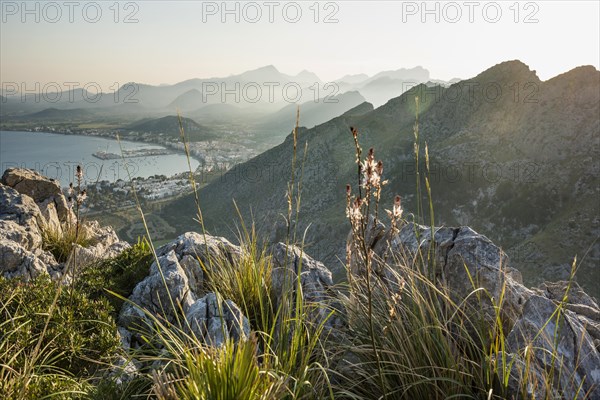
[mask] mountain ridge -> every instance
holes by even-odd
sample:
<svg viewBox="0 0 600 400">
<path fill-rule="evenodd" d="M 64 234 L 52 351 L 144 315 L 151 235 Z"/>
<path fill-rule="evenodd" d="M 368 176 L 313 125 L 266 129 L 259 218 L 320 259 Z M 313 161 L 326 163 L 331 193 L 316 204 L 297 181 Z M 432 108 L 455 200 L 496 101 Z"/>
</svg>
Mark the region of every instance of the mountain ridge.
<svg viewBox="0 0 600 400">
<path fill-rule="evenodd" d="M 600 271 L 594 267 L 600 252 L 592 242 L 600 228 L 600 221 L 589 213 L 589 202 L 595 198 L 599 181 L 598 166 L 592 159 L 599 149 L 597 141 L 598 123 L 596 111 L 600 108 L 598 70 L 589 77 L 589 68 L 546 82 L 533 80 L 538 77 L 525 64 L 514 61 L 493 66 L 474 77 L 447 87 L 419 85 L 370 112 L 356 116 L 343 115 L 309 129 L 298 130 L 298 159 L 302 161 L 304 142 L 308 143 L 301 214 L 307 219 L 300 230 L 312 223 L 307 236 L 308 248 L 330 263 L 344 258 L 345 225 L 344 221 L 345 185 L 356 181 L 353 144 L 348 127 L 357 126 L 363 150 L 374 147 L 378 158 L 384 160 L 385 176 L 391 181 L 381 196 L 386 202 L 397 193 L 401 194 L 407 209 L 417 213 L 413 150 L 414 142 L 415 98 L 420 97 L 419 129 L 421 133 L 421 150 L 428 143 L 431 164 L 435 167 L 431 183 L 436 214 L 436 225 L 464 225 L 475 224 L 475 228 L 498 240 L 514 257 L 516 264 L 525 263 L 526 279 L 534 281 L 545 276 L 562 277 L 570 270 L 569 258 L 583 251 L 589 244 L 594 249 L 579 269 L 591 277 L 600 277 Z M 283 220 L 278 217 L 286 208 L 284 195 L 290 175 L 291 139 L 289 134 L 283 143 L 245 163 L 237 166 L 201 191 L 206 225 L 221 232 L 231 230 L 235 222 L 223 220 L 220 216 L 236 215 L 229 203 L 233 198 L 243 208 L 242 217 L 253 215 L 258 226 L 276 227 L 268 240 L 278 240 L 283 230 Z M 522 94 L 517 100 L 510 86 L 524 78 L 537 85 L 534 102 L 528 103 Z M 504 95 L 493 100 L 480 91 L 469 94 L 469 87 L 478 82 L 482 87 L 491 82 L 503 89 Z M 552 246 L 572 218 L 578 229 L 570 229 L 569 248 L 556 249 Z M 311 234 L 326 226 L 336 248 L 319 248 L 325 237 Z M 581 97 L 574 101 L 553 89 L 560 81 Z M 174 206 L 179 211 L 193 208 L 189 199 L 181 199 Z M 574 73 L 588 77 L 582 81 L 566 82 Z M 258 177 L 249 179 L 250 170 Z M 578 141 L 564 140 L 576 136 Z M 590 81 L 595 85 L 585 90 Z"/>
</svg>

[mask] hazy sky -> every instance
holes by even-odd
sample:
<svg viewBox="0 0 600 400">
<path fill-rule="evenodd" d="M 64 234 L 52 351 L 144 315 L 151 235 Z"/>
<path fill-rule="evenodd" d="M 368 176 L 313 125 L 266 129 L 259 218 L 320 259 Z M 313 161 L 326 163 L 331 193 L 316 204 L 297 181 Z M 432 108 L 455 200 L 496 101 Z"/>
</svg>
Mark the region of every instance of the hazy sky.
<svg viewBox="0 0 600 400">
<path fill-rule="evenodd" d="M 600 1 L 537 1 L 533 2 L 497 1 L 417 2 L 403 1 L 267 2 L 226 2 L 175 1 L 89 2 L 83 1 L 29 2 L 1 0 L 2 18 L 0 32 L 0 77 L 2 82 L 46 83 L 51 82 L 96 82 L 107 92 L 114 82 L 121 84 L 131 81 L 153 84 L 174 83 L 190 78 L 224 76 L 271 64 L 284 73 L 295 74 L 304 69 L 314 72 L 327 82 L 346 74 L 365 73 L 371 75 L 379 71 L 420 65 L 430 70 L 432 77 L 440 79 L 468 78 L 501 61 L 520 58 L 544 80 L 579 65 L 590 64 L 600 68 Z"/>
</svg>

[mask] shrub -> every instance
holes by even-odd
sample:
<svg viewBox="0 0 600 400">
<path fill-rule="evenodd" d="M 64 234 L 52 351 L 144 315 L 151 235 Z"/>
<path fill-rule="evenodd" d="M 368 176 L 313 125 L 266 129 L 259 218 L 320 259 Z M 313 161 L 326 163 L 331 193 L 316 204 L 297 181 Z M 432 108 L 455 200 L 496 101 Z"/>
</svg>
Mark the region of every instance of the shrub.
<svg viewBox="0 0 600 400">
<path fill-rule="evenodd" d="M 119 311 L 123 303 L 122 299 L 111 294 L 105 290 L 109 290 L 125 298 L 130 296 L 136 284 L 148 275 L 150 266 L 153 260 L 154 260 L 151 247 L 145 238 L 140 238 L 138 242 L 115 257 L 110 259 L 102 260 L 98 263 L 87 266 L 81 272 L 78 280 L 76 284 L 79 289 L 84 292 L 92 299 L 106 298 L 114 308 L 115 312 Z"/>
<path fill-rule="evenodd" d="M 104 379 L 99 382 L 93 387 L 89 391 L 86 398 L 92 400 L 128 400 L 132 398 L 147 398 L 152 386 L 152 381 L 148 376 L 144 375 L 127 382 L 118 383 L 112 379 Z"/>
</svg>

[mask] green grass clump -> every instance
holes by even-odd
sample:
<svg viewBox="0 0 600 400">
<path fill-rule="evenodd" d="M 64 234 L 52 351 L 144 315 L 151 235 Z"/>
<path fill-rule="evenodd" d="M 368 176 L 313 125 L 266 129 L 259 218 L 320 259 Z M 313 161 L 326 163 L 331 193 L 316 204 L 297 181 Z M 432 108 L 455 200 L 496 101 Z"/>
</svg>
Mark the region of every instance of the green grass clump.
<svg viewBox="0 0 600 400">
<path fill-rule="evenodd" d="M 281 398 L 284 393 L 284 382 L 282 378 L 265 370 L 259 364 L 257 353 L 257 343 L 254 339 L 234 344 L 231 340 L 219 348 L 214 348 L 202 346 L 185 349 L 176 360 L 177 365 L 173 374 L 154 374 L 155 393 L 160 400 L 194 399 L 203 400 L 235 400 L 246 399 L 250 400 L 275 399 Z"/>
<path fill-rule="evenodd" d="M 0 278 L 0 384 L 0 398 L 39 398 L 45 395 L 74 391 L 81 392 L 86 385 L 85 381 L 111 359 L 120 345 L 114 321 L 111 315 L 111 307 L 105 299 L 90 300 L 83 292 L 76 290 L 61 290 L 57 284 L 44 275 L 31 282 L 25 283 Z"/>
<path fill-rule="evenodd" d="M 207 265 L 203 265 L 204 275 L 210 290 L 219 293 L 223 298 L 232 300 L 241 308 L 254 330 L 265 332 L 270 332 L 275 322 L 276 307 L 274 303 L 271 282 L 271 275 L 273 268 L 272 260 L 265 247 L 258 244 L 255 231 L 245 233 L 240 241 L 242 245 L 242 251 L 239 257 L 233 263 L 225 258 L 210 261 Z"/>
<path fill-rule="evenodd" d="M 349 314 L 351 342 L 347 346 L 347 352 L 356 358 L 343 370 L 339 394 L 354 398 L 421 399 L 443 399 L 453 396 L 465 398 L 477 398 L 486 394 L 489 383 L 486 379 L 487 360 L 482 335 L 470 320 L 468 310 L 465 306 L 455 304 L 444 291 L 433 283 L 420 271 L 409 264 L 394 270 L 387 266 L 389 276 L 395 276 L 404 283 L 402 287 L 393 289 L 375 278 L 374 289 L 370 294 L 363 279 L 354 281 L 351 286 L 352 299 L 346 303 Z M 371 294 L 371 311 L 367 298 Z M 377 372 L 380 364 L 381 374 Z"/>
<path fill-rule="evenodd" d="M 66 263 L 73 249 L 74 245 L 79 245 L 83 247 L 88 247 L 93 244 L 93 240 L 90 238 L 85 229 L 77 229 L 76 226 L 66 224 L 62 232 L 48 228 L 42 231 L 42 239 L 43 243 L 42 248 L 52 254 L 58 263 Z"/>
</svg>

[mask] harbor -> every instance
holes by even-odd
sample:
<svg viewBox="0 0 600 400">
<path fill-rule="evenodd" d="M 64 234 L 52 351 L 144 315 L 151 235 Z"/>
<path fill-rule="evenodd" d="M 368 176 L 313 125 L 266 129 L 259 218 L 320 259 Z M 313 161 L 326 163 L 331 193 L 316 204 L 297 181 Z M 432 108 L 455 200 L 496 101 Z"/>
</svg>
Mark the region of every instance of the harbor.
<svg viewBox="0 0 600 400">
<path fill-rule="evenodd" d="M 151 148 L 149 149 L 143 149 L 123 150 L 122 155 L 116 153 L 104 151 L 98 151 L 92 154 L 95 157 L 102 160 L 111 160 L 125 158 L 145 157 L 156 156 L 161 156 L 166 155 L 173 154 L 173 151 L 163 148 Z"/>
</svg>

